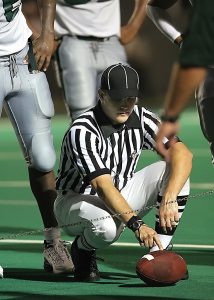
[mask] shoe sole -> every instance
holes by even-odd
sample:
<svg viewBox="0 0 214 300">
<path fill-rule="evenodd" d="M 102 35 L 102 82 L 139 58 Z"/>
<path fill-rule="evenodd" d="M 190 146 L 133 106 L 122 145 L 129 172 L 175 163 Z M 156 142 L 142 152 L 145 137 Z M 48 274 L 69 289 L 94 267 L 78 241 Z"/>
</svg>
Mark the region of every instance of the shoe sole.
<svg viewBox="0 0 214 300">
<path fill-rule="evenodd" d="M 93 282 L 100 281 L 100 277 L 90 278 L 81 278 L 77 276 L 74 276 L 74 280 L 77 282 Z"/>
<path fill-rule="evenodd" d="M 54 270 L 50 263 L 49 263 L 47 259 L 46 258 L 46 262 L 44 262 L 44 266 L 43 267 L 45 272 L 49 273 L 58 274 L 73 274 L 74 272 L 74 268 L 70 269 L 71 268 L 64 270 L 66 269 L 60 270 L 56 270 L 56 269 Z"/>
</svg>

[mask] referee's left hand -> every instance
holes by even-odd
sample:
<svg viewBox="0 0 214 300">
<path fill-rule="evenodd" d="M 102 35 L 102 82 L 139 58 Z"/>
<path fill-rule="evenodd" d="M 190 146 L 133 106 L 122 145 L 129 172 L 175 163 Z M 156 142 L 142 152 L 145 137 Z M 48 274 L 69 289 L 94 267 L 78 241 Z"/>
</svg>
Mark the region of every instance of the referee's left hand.
<svg viewBox="0 0 214 300">
<path fill-rule="evenodd" d="M 177 224 L 179 221 L 178 204 L 176 198 L 171 198 L 173 199 L 163 199 L 160 205 L 159 212 L 160 227 L 162 227 L 163 231 L 167 233 L 167 229 L 171 231 L 173 228 L 177 226 Z"/>
</svg>

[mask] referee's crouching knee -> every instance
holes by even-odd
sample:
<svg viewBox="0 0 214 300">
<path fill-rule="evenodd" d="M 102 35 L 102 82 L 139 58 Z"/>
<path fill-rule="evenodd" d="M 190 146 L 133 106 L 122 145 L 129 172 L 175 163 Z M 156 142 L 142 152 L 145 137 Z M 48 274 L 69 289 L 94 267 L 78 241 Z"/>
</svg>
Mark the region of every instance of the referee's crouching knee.
<svg viewBox="0 0 214 300">
<path fill-rule="evenodd" d="M 110 245 L 114 242 L 117 235 L 117 228 L 115 223 L 113 219 L 105 219 L 107 220 L 98 221 L 92 224 L 94 225 L 89 229 L 89 228 L 84 231 L 84 234 L 87 241 L 96 248 L 102 248 L 106 247 Z"/>
</svg>

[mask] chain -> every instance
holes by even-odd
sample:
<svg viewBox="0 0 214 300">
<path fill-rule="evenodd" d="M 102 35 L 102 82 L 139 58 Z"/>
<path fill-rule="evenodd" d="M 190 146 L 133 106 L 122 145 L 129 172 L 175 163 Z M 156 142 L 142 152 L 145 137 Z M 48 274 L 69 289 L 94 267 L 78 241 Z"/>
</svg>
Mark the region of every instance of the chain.
<svg viewBox="0 0 214 300">
<path fill-rule="evenodd" d="M 151 205 L 153 206 L 148 206 L 141 209 L 128 211 L 121 213 L 114 214 L 100 217 L 97 218 L 84 221 L 77 222 L 64 225 L 58 226 L 59 229 L 63 229 L 67 227 L 71 227 L 81 225 L 85 223 L 86 225 L 91 223 L 94 222 L 104 220 L 108 218 L 118 218 L 119 216 L 129 214 L 134 212 L 137 213 L 141 212 L 143 210 L 149 210 L 156 207 L 156 205 Z M 4 237 L 0 237 L 0 241 L 3 240 L 10 239 L 14 239 L 18 237 L 25 236 L 34 235 L 39 233 L 43 233 L 45 231 L 49 231 L 53 229 L 53 227 L 49 227 L 51 228 L 46 228 L 35 230 L 22 232 L 20 233 L 8 235 Z M 188 199 L 192 199 L 196 198 L 210 195 L 214 193 L 214 190 L 210 190 L 206 192 L 203 192 L 178 199 L 177 202 L 180 202 Z"/>
</svg>

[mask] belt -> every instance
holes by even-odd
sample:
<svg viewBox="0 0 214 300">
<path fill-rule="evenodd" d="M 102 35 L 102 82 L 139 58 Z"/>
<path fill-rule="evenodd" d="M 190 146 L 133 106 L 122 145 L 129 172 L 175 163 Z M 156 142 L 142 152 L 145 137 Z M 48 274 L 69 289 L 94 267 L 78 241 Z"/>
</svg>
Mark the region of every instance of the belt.
<svg viewBox="0 0 214 300">
<path fill-rule="evenodd" d="M 73 36 L 80 40 L 92 41 L 103 42 L 108 41 L 112 36 L 107 37 L 103 37 L 87 36 L 75 35 Z"/>
</svg>

